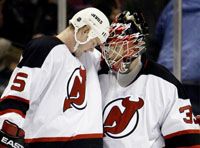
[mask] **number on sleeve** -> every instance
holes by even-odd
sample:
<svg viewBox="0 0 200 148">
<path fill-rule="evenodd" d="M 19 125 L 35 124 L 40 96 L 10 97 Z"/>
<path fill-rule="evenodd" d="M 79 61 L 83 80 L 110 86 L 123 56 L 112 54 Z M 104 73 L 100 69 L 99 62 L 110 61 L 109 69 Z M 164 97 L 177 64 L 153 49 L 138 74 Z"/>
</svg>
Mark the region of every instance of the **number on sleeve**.
<svg viewBox="0 0 200 148">
<path fill-rule="evenodd" d="M 200 119 L 199 121 L 198 118 L 193 117 L 192 109 L 191 105 L 187 105 L 187 106 L 180 107 L 179 110 L 180 113 L 185 113 L 185 118 L 183 118 L 184 122 L 188 124 L 194 124 L 192 123 L 196 124 L 199 124 Z"/>
<path fill-rule="evenodd" d="M 25 73 L 20 72 L 16 74 L 18 75 L 15 76 L 14 82 L 13 80 L 13 85 L 11 86 L 11 90 L 19 91 L 20 92 L 24 90 L 26 82 L 25 84 L 25 81 L 23 79 L 28 77 L 29 76 Z"/>
<path fill-rule="evenodd" d="M 181 113 L 185 112 L 186 116 L 186 118 L 183 118 L 184 122 L 187 123 L 192 124 L 192 107 L 189 105 L 182 107 L 179 109 L 180 113 Z"/>
</svg>

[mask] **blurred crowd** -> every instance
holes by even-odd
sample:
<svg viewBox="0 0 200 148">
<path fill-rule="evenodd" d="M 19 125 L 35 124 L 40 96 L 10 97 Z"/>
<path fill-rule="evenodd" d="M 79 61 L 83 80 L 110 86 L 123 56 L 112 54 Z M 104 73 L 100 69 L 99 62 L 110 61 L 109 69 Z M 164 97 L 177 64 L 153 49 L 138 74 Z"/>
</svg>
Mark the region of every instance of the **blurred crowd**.
<svg viewBox="0 0 200 148">
<path fill-rule="evenodd" d="M 57 0 L 0 0 L 0 95 L 7 84 L 12 71 L 18 62 L 19 61 L 23 46 L 31 39 L 43 35 L 53 35 L 57 34 Z M 149 36 L 147 42 L 147 54 L 154 60 L 165 66 L 172 71 L 172 65 L 173 59 L 172 55 L 173 47 L 173 34 L 172 36 L 173 28 L 172 26 L 173 22 L 173 0 L 95 0 L 67 0 L 67 18 L 66 22 L 78 11 L 83 8 L 93 6 L 104 12 L 110 20 L 113 20 L 115 15 L 124 10 L 134 11 L 138 11 L 142 12 L 149 26 Z M 183 0 L 183 55 L 182 59 L 184 64 L 182 70 L 183 78 L 183 82 L 189 94 L 196 114 L 200 114 L 200 72 L 194 73 L 190 70 L 196 66 L 195 70 L 199 69 L 200 63 L 195 61 L 200 55 L 200 51 L 198 48 L 197 44 L 199 40 L 198 26 L 200 23 L 200 19 L 197 19 L 200 14 L 200 0 Z"/>
</svg>

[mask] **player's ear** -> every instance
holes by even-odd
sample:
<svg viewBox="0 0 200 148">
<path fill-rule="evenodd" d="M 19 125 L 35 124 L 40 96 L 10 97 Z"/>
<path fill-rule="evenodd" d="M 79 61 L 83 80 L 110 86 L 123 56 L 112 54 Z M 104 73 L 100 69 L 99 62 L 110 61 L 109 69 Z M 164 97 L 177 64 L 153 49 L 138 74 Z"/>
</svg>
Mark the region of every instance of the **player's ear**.
<svg viewBox="0 0 200 148">
<path fill-rule="evenodd" d="M 90 30 L 90 27 L 87 25 L 86 25 L 82 27 L 81 30 L 82 34 L 88 34 Z"/>
</svg>

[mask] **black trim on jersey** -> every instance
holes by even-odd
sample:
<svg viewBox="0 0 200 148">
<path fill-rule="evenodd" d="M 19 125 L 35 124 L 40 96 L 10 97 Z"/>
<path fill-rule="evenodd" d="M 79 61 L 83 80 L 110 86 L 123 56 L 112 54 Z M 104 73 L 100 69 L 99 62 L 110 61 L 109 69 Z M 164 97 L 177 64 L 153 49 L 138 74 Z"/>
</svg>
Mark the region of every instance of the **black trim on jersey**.
<svg viewBox="0 0 200 148">
<path fill-rule="evenodd" d="M 55 37 L 48 36 L 44 36 L 44 37 L 37 38 L 32 40 L 26 45 L 24 50 L 23 51 L 22 55 L 23 59 L 20 62 L 17 67 L 22 68 L 20 67 L 25 66 L 33 68 L 37 67 L 40 68 L 45 60 L 48 54 L 49 54 L 53 47 L 60 44 L 65 44 L 62 41 Z"/>
<path fill-rule="evenodd" d="M 29 104 L 26 103 L 15 99 L 9 98 L 5 98 L 7 99 L 3 99 L 0 103 L 0 112 L 1 112 L 11 109 L 18 110 L 22 112 L 25 117 L 27 111 L 29 108 Z"/>
<path fill-rule="evenodd" d="M 92 139 L 84 139 L 76 140 L 65 142 L 42 142 L 32 143 L 26 144 L 25 148 L 26 147 L 31 148 L 102 148 L 103 146 L 103 140 L 100 138 L 96 138 Z"/>
<path fill-rule="evenodd" d="M 169 139 L 166 139 L 165 142 L 166 148 L 170 148 L 181 147 L 185 147 L 199 145 L 200 147 L 200 134 L 183 134 L 185 135 L 181 135 L 173 137 Z"/>
<path fill-rule="evenodd" d="M 98 72 L 98 75 L 104 74 L 108 74 L 108 72 L 110 69 L 107 64 L 105 60 L 103 58 L 100 63 L 101 68 Z"/>
<path fill-rule="evenodd" d="M 178 91 L 178 94 L 181 99 L 188 99 L 188 97 L 186 93 L 185 88 L 183 86 L 169 70 L 163 66 L 153 61 L 148 59 L 146 54 L 144 53 L 142 56 L 142 60 L 141 60 L 143 64 L 142 68 L 138 75 L 136 77 L 129 85 L 133 83 L 138 77 L 142 75 L 146 75 L 151 74 L 161 78 L 173 84 L 177 87 Z M 98 73 L 99 75 L 104 74 L 108 74 L 109 68 L 106 63 L 104 59 L 101 63 L 101 69 Z"/>
<path fill-rule="evenodd" d="M 173 84 L 177 87 L 178 91 L 179 98 L 184 99 L 188 99 L 188 97 L 183 86 L 175 77 L 168 69 L 161 65 L 150 60 L 146 58 L 146 55 L 143 55 L 142 58 L 143 67 L 139 74 L 138 73 L 138 78 L 141 75 L 145 74 L 146 75 L 151 74 L 159 77 Z"/>
</svg>

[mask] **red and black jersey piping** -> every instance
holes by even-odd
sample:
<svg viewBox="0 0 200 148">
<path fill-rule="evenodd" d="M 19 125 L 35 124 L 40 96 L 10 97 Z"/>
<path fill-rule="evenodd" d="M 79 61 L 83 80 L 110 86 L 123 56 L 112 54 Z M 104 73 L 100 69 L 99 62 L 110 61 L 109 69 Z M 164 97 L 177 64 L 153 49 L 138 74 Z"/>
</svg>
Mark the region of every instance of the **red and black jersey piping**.
<svg viewBox="0 0 200 148">
<path fill-rule="evenodd" d="M 27 147 L 32 148 L 45 148 L 43 147 L 53 148 L 57 147 L 62 148 L 102 148 L 103 146 L 103 135 L 101 134 L 88 134 L 84 135 L 79 135 L 72 137 L 63 137 L 43 138 L 29 139 L 25 139 L 25 144 L 26 142 Z"/>
<path fill-rule="evenodd" d="M 196 129 L 198 130 L 187 130 L 181 131 L 168 135 L 164 137 L 165 139 L 166 148 L 179 147 L 200 147 L 200 130 Z"/>
<path fill-rule="evenodd" d="M 44 62 L 46 58 L 53 48 L 58 45 L 63 44 L 65 44 L 62 41 L 55 37 L 51 36 L 45 36 L 43 37 L 37 38 L 30 41 L 25 47 L 22 54 L 22 59 L 17 66 L 17 67 L 22 68 L 20 67 L 24 66 L 32 68 L 40 68 Z"/>
<path fill-rule="evenodd" d="M 26 113 L 29 108 L 29 101 L 26 99 L 15 96 L 5 96 L 5 97 L 1 99 L 0 104 L 0 115 L 2 115 L 10 112 L 14 112 L 20 115 L 24 118 L 26 115 Z"/>
</svg>

